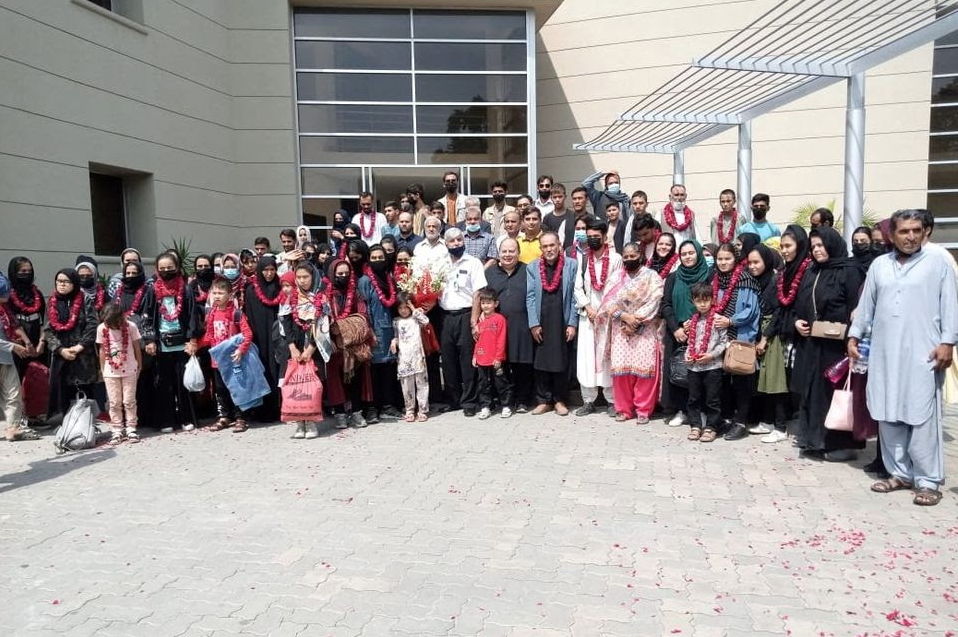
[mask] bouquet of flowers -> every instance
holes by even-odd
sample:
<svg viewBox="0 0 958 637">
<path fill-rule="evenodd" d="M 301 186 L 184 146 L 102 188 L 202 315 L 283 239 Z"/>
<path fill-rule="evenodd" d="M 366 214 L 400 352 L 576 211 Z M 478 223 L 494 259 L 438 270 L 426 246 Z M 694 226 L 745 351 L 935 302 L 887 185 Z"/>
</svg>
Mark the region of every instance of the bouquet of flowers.
<svg viewBox="0 0 958 637">
<path fill-rule="evenodd" d="M 430 260 L 414 259 L 410 267 L 401 272 L 397 272 L 397 287 L 402 291 L 410 295 L 415 306 L 420 307 L 426 304 L 435 304 L 441 296 L 450 266 L 448 259 L 444 257 Z"/>
</svg>

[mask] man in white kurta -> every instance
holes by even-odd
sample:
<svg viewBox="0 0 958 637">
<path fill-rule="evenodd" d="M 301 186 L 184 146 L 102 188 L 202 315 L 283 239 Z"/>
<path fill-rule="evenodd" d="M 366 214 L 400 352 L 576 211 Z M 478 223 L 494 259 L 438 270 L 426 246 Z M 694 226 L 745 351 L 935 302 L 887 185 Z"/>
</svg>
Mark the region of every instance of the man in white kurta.
<svg viewBox="0 0 958 637">
<path fill-rule="evenodd" d="M 850 358 L 858 358 L 858 343 L 870 324 L 872 341 L 868 368 L 867 403 L 870 413 L 879 423 L 882 459 L 892 478 L 872 484 L 872 490 L 881 493 L 914 487 L 916 505 L 933 505 L 939 501 L 944 477 L 942 434 L 943 415 L 942 392 L 945 371 L 952 361 L 953 346 L 958 338 L 958 288 L 949 260 L 941 252 L 921 247 L 926 228 L 922 210 L 897 211 L 892 217 L 893 251 L 874 260 L 869 270 L 850 334 L 848 349 Z"/>
<path fill-rule="evenodd" d="M 576 364 L 576 372 L 584 405 L 575 412 L 577 416 L 584 416 L 595 412 L 594 403 L 598 396 L 598 388 L 602 388 L 604 397 L 609 404 L 608 413 L 614 417 L 615 413 L 610 361 L 596 361 L 594 320 L 602 298 L 622 266 L 621 256 L 610 250 L 606 240 L 608 228 L 606 221 L 593 220 L 586 230 L 588 247 L 578 258 L 578 269 L 574 287 L 575 304 L 579 317 Z"/>
</svg>

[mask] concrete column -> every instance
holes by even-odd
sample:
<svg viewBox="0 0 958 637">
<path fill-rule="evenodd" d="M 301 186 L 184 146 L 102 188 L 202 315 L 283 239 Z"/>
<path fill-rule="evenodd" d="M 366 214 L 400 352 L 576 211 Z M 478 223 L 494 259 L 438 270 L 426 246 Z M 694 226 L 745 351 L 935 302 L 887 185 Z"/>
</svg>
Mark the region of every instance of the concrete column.
<svg viewBox="0 0 958 637">
<path fill-rule="evenodd" d="M 848 77 L 847 84 L 846 127 L 845 136 L 844 204 L 843 223 L 843 234 L 847 244 L 851 245 L 851 238 L 855 228 L 861 225 L 863 212 L 864 198 L 863 182 L 864 178 L 865 107 L 865 79 L 864 72 Z"/>
<path fill-rule="evenodd" d="M 673 154 L 673 183 L 685 184 L 685 174 L 684 155 L 684 151 L 678 151 Z"/>
<path fill-rule="evenodd" d="M 745 212 L 747 218 L 751 220 L 750 204 L 752 195 L 751 181 L 752 175 L 752 140 L 751 121 L 746 121 L 738 125 L 739 136 L 738 141 L 737 166 L 737 191 L 738 209 Z"/>
</svg>

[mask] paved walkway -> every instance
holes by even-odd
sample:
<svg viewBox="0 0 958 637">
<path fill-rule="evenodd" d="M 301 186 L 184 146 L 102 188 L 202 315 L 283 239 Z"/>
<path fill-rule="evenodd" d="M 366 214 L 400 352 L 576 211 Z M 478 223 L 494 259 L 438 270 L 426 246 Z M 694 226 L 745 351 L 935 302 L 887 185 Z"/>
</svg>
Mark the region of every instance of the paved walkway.
<svg viewBox="0 0 958 637">
<path fill-rule="evenodd" d="M 416 424 L 392 423 L 327 434 L 314 441 L 291 441 L 286 425 L 255 428 L 244 434 L 199 432 L 152 436 L 141 443 L 54 457 L 51 441 L 0 445 L 0 634 L 12 636 L 337 635 L 645 635 L 944 636 L 958 633 L 958 489 L 951 486 L 937 508 L 916 508 L 907 492 L 873 495 L 859 466 L 801 461 L 790 444 L 762 445 L 757 439 L 709 445 L 684 441 L 685 429 L 617 424 L 605 416 L 465 419 L 459 413 Z M 958 443 L 948 439 L 949 468 L 955 472 Z"/>
</svg>

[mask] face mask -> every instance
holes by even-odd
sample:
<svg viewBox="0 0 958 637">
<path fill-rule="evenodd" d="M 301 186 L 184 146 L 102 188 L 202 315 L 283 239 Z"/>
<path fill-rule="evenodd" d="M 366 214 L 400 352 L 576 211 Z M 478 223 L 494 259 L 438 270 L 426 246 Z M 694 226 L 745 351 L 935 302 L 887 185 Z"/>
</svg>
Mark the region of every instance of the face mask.
<svg viewBox="0 0 958 637">
<path fill-rule="evenodd" d="M 641 266 L 641 260 L 637 259 L 633 259 L 631 260 L 623 260 L 623 266 L 627 272 L 632 272 L 637 271 Z"/>
<path fill-rule="evenodd" d="M 764 219 L 767 213 L 767 209 L 762 209 L 752 208 L 752 213 L 754 218 L 759 219 Z"/>
<path fill-rule="evenodd" d="M 587 243 L 590 249 L 594 251 L 601 249 L 604 244 L 603 237 L 590 237 L 587 239 Z"/>
<path fill-rule="evenodd" d="M 714 266 L 714 257 L 709 255 L 705 256 L 704 257 L 704 258 L 706 265 L 710 268 Z"/>
<path fill-rule="evenodd" d="M 871 252 L 871 248 L 870 244 L 866 244 L 862 245 L 858 244 L 854 244 L 852 247 L 852 252 L 855 257 L 863 257 Z"/>
<path fill-rule="evenodd" d="M 340 289 L 343 289 L 347 287 L 349 280 L 349 276 L 336 275 L 334 278 L 334 286 Z"/>
<path fill-rule="evenodd" d="M 175 279 L 179 274 L 175 271 L 159 271 L 158 276 L 164 281 L 171 281 Z"/>
<path fill-rule="evenodd" d="M 452 256 L 457 259 L 463 256 L 465 249 L 465 245 L 461 245 L 454 248 L 449 248 L 448 252 Z"/>
<path fill-rule="evenodd" d="M 34 283 L 34 272 L 28 273 L 17 273 L 15 276 L 15 281 L 20 284 L 29 286 Z"/>
<path fill-rule="evenodd" d="M 493 194 L 492 199 L 497 203 L 502 203 L 505 199 L 505 194 Z"/>
<path fill-rule="evenodd" d="M 386 262 L 390 268 L 394 268 L 396 261 L 396 253 L 387 252 L 385 255 Z"/>
<path fill-rule="evenodd" d="M 620 191 L 620 185 L 617 183 L 613 183 L 606 186 L 606 192 L 610 194 L 618 194 Z"/>
<path fill-rule="evenodd" d="M 203 270 L 198 270 L 196 274 L 197 279 L 205 283 L 211 282 L 215 275 L 214 271 L 210 269 L 205 269 Z"/>
<path fill-rule="evenodd" d="M 452 183 L 446 183 L 445 182 L 444 187 L 447 193 L 452 193 L 456 192 L 458 185 L 458 184 L 454 182 Z"/>
<path fill-rule="evenodd" d="M 214 265 L 213 267 L 213 271 L 214 275 L 218 275 L 222 274 L 222 267 L 220 266 Z"/>
<path fill-rule="evenodd" d="M 389 264 L 385 261 L 377 261 L 375 262 L 370 262 L 370 267 L 373 272 L 377 275 L 383 276 L 388 270 Z"/>
<path fill-rule="evenodd" d="M 685 202 L 679 201 L 673 201 L 672 204 L 673 210 L 676 212 L 683 212 L 685 207 Z"/>
<path fill-rule="evenodd" d="M 125 276 L 122 279 L 124 287 L 128 289 L 134 289 L 139 287 L 145 280 L 145 274 L 135 274 L 137 275 Z"/>
<path fill-rule="evenodd" d="M 477 233 L 479 232 L 481 228 L 480 224 L 470 224 L 466 225 L 466 231 L 470 233 Z"/>
<path fill-rule="evenodd" d="M 548 190 L 539 190 L 538 193 L 541 200 L 549 199 L 551 196 L 551 189 L 546 189 Z"/>
<path fill-rule="evenodd" d="M 888 251 L 885 245 L 879 244 L 872 244 L 871 250 L 874 254 L 879 255 L 885 254 Z"/>
<path fill-rule="evenodd" d="M 586 231 L 582 230 L 577 230 L 574 234 L 574 238 L 576 242 L 581 243 L 586 243 L 587 239 Z"/>
<path fill-rule="evenodd" d="M 232 281 L 236 280 L 239 276 L 239 270 L 235 268 L 225 268 L 222 272 L 223 276 L 225 276 L 228 280 Z"/>
<path fill-rule="evenodd" d="M 91 289 L 95 287 L 96 281 L 95 277 L 89 276 L 80 276 L 80 286 L 85 289 Z"/>
</svg>

